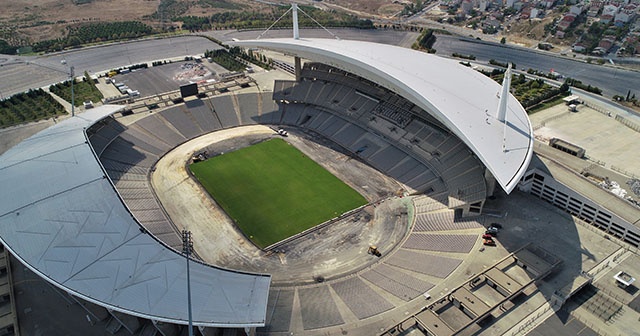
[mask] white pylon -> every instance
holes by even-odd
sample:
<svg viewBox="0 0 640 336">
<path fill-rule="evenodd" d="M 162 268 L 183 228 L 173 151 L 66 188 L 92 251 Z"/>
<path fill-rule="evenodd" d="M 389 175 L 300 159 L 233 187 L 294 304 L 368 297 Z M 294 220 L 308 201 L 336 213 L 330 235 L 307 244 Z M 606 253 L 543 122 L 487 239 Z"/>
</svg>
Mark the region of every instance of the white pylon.
<svg viewBox="0 0 640 336">
<path fill-rule="evenodd" d="M 511 63 L 509 63 L 508 67 L 504 75 L 498 108 L 496 117 L 499 121 L 504 122 L 506 121 L 507 104 L 509 95 L 510 84 L 511 80 Z"/>
<path fill-rule="evenodd" d="M 298 16 L 298 7 L 296 3 L 292 4 L 292 11 L 293 31 L 293 37 L 296 41 L 297 40 L 299 39 L 299 35 Z"/>
</svg>

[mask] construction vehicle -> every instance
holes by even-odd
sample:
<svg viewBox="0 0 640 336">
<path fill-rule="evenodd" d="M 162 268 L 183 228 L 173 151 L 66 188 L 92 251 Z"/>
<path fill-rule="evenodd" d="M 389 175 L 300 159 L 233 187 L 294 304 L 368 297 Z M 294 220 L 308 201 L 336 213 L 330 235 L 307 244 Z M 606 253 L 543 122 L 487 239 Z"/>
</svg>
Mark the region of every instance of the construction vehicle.
<svg viewBox="0 0 640 336">
<path fill-rule="evenodd" d="M 374 255 L 378 257 L 381 257 L 381 253 L 379 251 L 376 246 L 372 245 L 371 245 L 368 250 L 368 254 L 370 254 Z"/>
</svg>

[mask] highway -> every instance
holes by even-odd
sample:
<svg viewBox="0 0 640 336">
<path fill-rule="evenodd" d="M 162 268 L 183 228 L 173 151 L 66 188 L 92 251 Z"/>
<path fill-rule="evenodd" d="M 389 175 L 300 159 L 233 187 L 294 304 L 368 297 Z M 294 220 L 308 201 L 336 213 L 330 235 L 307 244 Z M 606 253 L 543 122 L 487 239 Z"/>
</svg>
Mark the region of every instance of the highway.
<svg viewBox="0 0 640 336">
<path fill-rule="evenodd" d="M 33 88 L 42 87 L 68 78 L 69 69 L 60 62 L 65 58 L 68 66 L 74 66 L 76 75 L 81 76 L 86 71 L 93 73 L 138 63 L 182 57 L 186 55 L 202 54 L 207 50 L 218 49 L 222 47 L 204 38 L 193 36 L 182 36 L 173 38 L 157 39 L 150 39 L 92 47 L 33 57 L 21 57 L 0 55 L 0 83 L 0 92 L 4 97 Z"/>
<path fill-rule="evenodd" d="M 77 76 L 86 71 L 94 73 L 127 65 L 150 61 L 182 57 L 186 55 L 201 54 L 206 50 L 216 49 L 221 47 L 203 37 L 189 36 L 181 36 L 172 38 L 158 39 L 150 39 L 92 47 L 33 57 L 25 57 L 0 55 L 0 94 L 4 97 L 33 88 L 42 87 L 65 79 L 69 70 L 59 62 L 65 58 L 68 65 L 74 65 Z M 640 96 L 640 72 L 609 66 L 589 64 L 581 60 L 557 56 L 524 48 L 477 40 L 471 38 L 443 35 L 439 35 L 434 46 L 438 55 L 450 57 L 453 52 L 476 55 L 476 62 L 488 62 L 491 58 L 504 62 L 510 61 L 516 63 L 518 70 L 531 68 L 543 71 L 553 70 L 565 76 L 580 80 L 584 83 L 596 86 L 602 89 L 605 96 L 610 97 L 615 94 L 626 95 L 628 89 Z M 414 41 L 418 34 L 414 32 L 406 32 L 378 30 L 332 29 L 334 33 L 344 39 L 352 39 L 408 46 Z M 234 38 L 245 39 L 256 38 L 262 31 L 214 31 L 205 33 L 224 41 Z M 322 37 L 331 38 L 331 35 L 320 29 L 302 29 L 301 37 Z M 275 30 L 265 34 L 264 38 L 289 36 L 290 32 L 286 30 Z"/>
<path fill-rule="evenodd" d="M 546 53 L 535 51 L 531 49 L 504 45 L 498 43 L 481 41 L 464 37 L 437 35 L 437 40 L 433 47 L 437 50 L 437 55 L 450 56 L 455 52 L 462 54 L 476 56 L 476 62 L 485 63 L 492 59 L 503 62 L 514 62 L 518 69 L 525 69 L 532 68 L 537 70 L 549 72 L 551 69 L 565 76 L 580 80 L 584 83 L 601 88 L 604 96 L 611 97 L 616 94 L 625 95 L 630 90 L 640 96 L 640 72 L 609 66 L 589 64 L 583 60 L 560 57 Z"/>
<path fill-rule="evenodd" d="M 5 97 L 34 88 L 44 87 L 68 78 L 69 69 L 60 63 L 64 58 L 67 62 L 67 66 L 74 66 L 76 75 L 81 76 L 86 70 L 91 74 L 128 65 L 159 60 L 183 57 L 187 55 L 203 54 L 206 50 L 220 49 L 219 45 L 207 39 L 196 36 L 182 36 L 173 38 L 155 39 L 147 39 L 122 43 L 118 43 L 48 54 L 41 56 L 22 57 L 18 56 L 0 55 L 0 91 L 0 97 Z M 332 29 L 331 32 L 344 39 L 366 40 L 399 45 L 410 46 L 419 34 L 412 32 L 348 29 Z M 205 34 L 227 42 L 233 38 L 248 39 L 255 39 L 262 31 L 252 30 L 250 31 L 212 31 Z M 301 37 L 316 37 L 333 38 L 330 34 L 320 29 L 301 29 Z M 274 30 L 269 32 L 262 38 L 275 37 L 283 37 L 292 35 L 289 30 Z"/>
<path fill-rule="evenodd" d="M 374 30 L 360 29 L 338 28 L 331 28 L 326 31 L 320 28 L 308 29 L 310 28 L 300 29 L 300 38 L 326 38 L 331 39 L 336 37 L 345 40 L 355 40 L 372 42 L 410 47 L 420 34 L 418 32 L 387 30 Z M 257 39 L 259 35 L 263 34 L 260 38 L 264 39 L 269 38 L 284 38 L 292 36 L 292 31 L 288 29 L 272 29 L 264 33 L 264 30 L 225 31 L 221 30 L 216 30 L 203 33 L 203 34 L 214 37 L 219 40 L 224 42 L 232 40 L 234 38 L 242 40 Z"/>
</svg>

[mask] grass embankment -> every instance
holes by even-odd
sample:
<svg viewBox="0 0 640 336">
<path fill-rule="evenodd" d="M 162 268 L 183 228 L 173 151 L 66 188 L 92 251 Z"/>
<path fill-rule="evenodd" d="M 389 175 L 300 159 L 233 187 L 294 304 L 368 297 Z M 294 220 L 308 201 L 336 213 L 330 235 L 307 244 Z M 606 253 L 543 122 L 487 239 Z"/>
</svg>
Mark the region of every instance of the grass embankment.
<svg viewBox="0 0 640 336">
<path fill-rule="evenodd" d="M 102 93 L 98 89 L 88 75 L 85 72 L 85 76 L 82 81 L 75 80 L 73 87 L 74 93 L 74 102 L 77 107 L 86 101 L 100 102 L 103 97 Z M 49 90 L 71 104 L 71 80 L 49 86 Z"/>
<path fill-rule="evenodd" d="M 566 94 L 561 94 L 551 99 L 538 104 L 527 109 L 527 113 L 532 114 L 549 108 L 564 103 L 564 98 L 569 95 L 568 93 Z"/>
</svg>

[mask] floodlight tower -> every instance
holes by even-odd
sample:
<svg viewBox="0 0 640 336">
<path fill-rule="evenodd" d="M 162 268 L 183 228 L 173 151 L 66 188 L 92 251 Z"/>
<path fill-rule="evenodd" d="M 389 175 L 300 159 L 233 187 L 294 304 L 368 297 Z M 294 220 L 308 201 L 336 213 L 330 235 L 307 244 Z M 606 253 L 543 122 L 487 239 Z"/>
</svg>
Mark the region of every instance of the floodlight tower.
<svg viewBox="0 0 640 336">
<path fill-rule="evenodd" d="M 193 247 L 193 243 L 191 235 L 191 232 L 187 230 L 183 230 L 182 233 L 183 253 L 185 254 L 187 263 L 186 262 L 187 268 L 187 284 L 188 306 L 188 335 L 193 336 L 193 327 L 192 314 L 191 299 L 190 280 L 189 261 L 191 252 Z"/>
<path fill-rule="evenodd" d="M 75 103 L 74 94 L 75 70 L 74 66 L 70 66 L 69 68 L 70 70 L 69 74 L 71 79 L 71 113 L 72 117 L 75 116 Z M 67 65 L 67 61 L 63 59 L 61 62 L 63 65 Z"/>
</svg>

